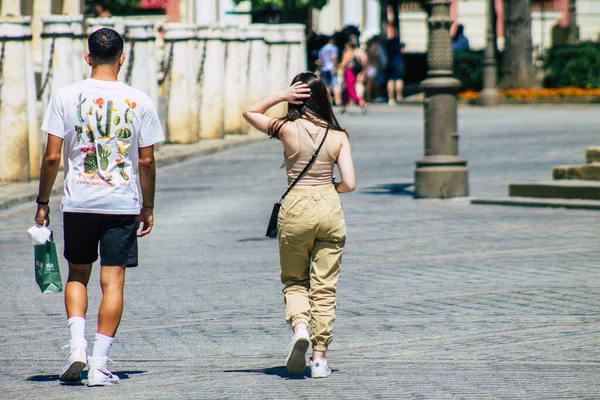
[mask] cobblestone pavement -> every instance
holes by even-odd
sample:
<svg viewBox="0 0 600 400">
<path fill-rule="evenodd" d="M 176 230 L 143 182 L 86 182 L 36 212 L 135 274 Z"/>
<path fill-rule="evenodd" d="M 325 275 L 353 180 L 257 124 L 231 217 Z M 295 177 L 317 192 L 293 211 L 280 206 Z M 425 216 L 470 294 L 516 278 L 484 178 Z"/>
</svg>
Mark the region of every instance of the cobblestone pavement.
<svg viewBox="0 0 600 400">
<path fill-rule="evenodd" d="M 358 191 L 343 197 L 349 236 L 341 276 L 335 337 L 328 356 L 335 373 L 325 380 L 290 377 L 283 368 L 290 332 L 284 324 L 276 242 L 262 239 L 271 207 L 282 191 L 281 150 L 275 141 L 261 142 L 164 167 L 159 170 L 155 232 L 141 241 L 140 267 L 128 271 L 125 314 L 111 356 L 119 362 L 111 367 L 123 380 L 116 387 L 96 388 L 61 386 L 56 380 L 67 354 L 61 348 L 68 340 L 61 294 L 40 295 L 33 279 L 31 249 L 24 231 L 32 224 L 33 204 L 18 205 L 0 213 L 0 305 L 0 398 L 168 399 L 173 398 L 256 399 L 600 399 L 600 310 L 600 273 L 598 267 L 598 212 L 588 211 L 470 206 L 467 199 L 415 201 L 410 194 L 414 161 L 422 155 L 422 108 L 409 106 L 395 108 L 373 107 L 368 115 L 348 114 L 341 121 L 350 131 L 358 174 Z M 597 108 L 584 106 L 504 107 L 494 109 L 460 108 L 461 155 L 469 160 L 472 196 L 505 196 L 508 181 L 548 180 L 552 165 L 582 162 L 584 148 L 598 143 Z M 100 297 L 97 267 L 92 276 L 88 338 L 92 340 Z M 60 212 L 54 211 L 52 226 L 62 251 Z"/>
</svg>

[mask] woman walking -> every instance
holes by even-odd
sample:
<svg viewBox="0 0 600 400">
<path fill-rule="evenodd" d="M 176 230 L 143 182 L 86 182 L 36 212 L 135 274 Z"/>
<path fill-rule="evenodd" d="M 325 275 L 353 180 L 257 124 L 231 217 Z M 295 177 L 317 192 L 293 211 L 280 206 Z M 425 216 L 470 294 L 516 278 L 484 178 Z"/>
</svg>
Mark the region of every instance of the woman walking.
<svg viewBox="0 0 600 400">
<path fill-rule="evenodd" d="M 333 112 L 328 91 L 324 84 L 315 74 L 307 72 L 298 75 L 292 80 L 292 85 L 280 93 L 266 98 L 249 107 L 244 113 L 244 118 L 254 127 L 283 142 L 288 185 L 293 183 L 323 143 L 314 163 L 285 197 L 278 218 L 281 277 L 286 308 L 286 321 L 293 328 L 292 348 L 286 360 L 287 371 L 294 374 L 302 374 L 306 366 L 306 353 L 310 341 L 312 345 L 312 356 L 310 360 L 311 377 L 324 378 L 331 374 L 326 357 L 327 348 L 333 338 L 332 331 L 335 318 L 336 296 L 336 287 L 340 271 L 341 257 L 346 238 L 344 215 L 338 193 L 351 192 L 355 187 L 355 176 L 350 145 L 347 134 L 340 126 Z M 281 118 L 272 118 L 264 115 L 267 110 L 280 102 L 288 102 L 288 114 Z M 338 165 L 341 181 L 337 183 L 333 181 L 334 164 Z"/>
<path fill-rule="evenodd" d="M 363 69 L 363 61 L 361 55 L 358 50 L 358 40 L 355 36 L 351 36 L 348 41 L 342 55 L 342 60 L 339 67 L 343 72 L 345 85 L 344 87 L 342 108 L 341 112 L 345 114 L 350 99 L 354 100 L 356 104 L 360 106 L 363 113 L 366 112 L 368 104 L 357 94 L 356 87 L 358 77 Z"/>
</svg>

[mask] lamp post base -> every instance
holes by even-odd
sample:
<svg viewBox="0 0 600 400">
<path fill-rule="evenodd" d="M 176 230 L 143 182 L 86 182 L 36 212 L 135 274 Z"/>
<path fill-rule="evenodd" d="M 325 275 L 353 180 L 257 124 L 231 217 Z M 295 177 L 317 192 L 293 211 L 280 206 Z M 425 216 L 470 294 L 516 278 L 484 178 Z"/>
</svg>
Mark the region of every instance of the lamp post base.
<svg viewBox="0 0 600 400">
<path fill-rule="evenodd" d="M 500 104 L 500 96 L 499 91 L 495 88 L 488 88 L 481 91 L 478 103 L 483 106 L 494 106 Z"/>
<path fill-rule="evenodd" d="M 466 166 L 466 160 L 456 156 L 426 156 L 416 162 L 416 168 L 414 172 L 414 198 L 446 198 L 463 197 L 468 196 L 468 169 Z"/>
</svg>

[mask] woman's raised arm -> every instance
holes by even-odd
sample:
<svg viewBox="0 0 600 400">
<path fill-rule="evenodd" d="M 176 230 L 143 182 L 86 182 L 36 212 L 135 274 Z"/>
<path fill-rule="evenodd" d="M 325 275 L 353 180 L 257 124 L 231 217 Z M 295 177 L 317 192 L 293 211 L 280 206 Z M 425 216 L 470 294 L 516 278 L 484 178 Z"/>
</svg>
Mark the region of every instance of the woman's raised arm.
<svg viewBox="0 0 600 400">
<path fill-rule="evenodd" d="M 251 105 L 242 113 L 245 120 L 257 129 L 265 133 L 267 133 L 273 119 L 273 118 L 264 114 L 268 109 L 281 102 L 285 101 L 294 104 L 301 104 L 303 100 L 310 97 L 310 88 L 302 82 L 296 82 L 295 84 L 282 91 L 275 95 L 269 96 Z"/>
</svg>

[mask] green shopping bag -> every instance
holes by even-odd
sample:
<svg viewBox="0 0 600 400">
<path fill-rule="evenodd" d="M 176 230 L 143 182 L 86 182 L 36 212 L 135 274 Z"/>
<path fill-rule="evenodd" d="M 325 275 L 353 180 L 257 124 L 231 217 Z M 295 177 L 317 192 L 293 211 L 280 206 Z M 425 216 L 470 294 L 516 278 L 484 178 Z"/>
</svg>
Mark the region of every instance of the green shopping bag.
<svg viewBox="0 0 600 400">
<path fill-rule="evenodd" d="M 58 260 L 56 246 L 51 235 L 49 240 L 43 245 L 34 245 L 35 261 L 35 276 L 36 282 L 41 289 L 42 293 L 61 292 L 63 289 Z"/>
</svg>

